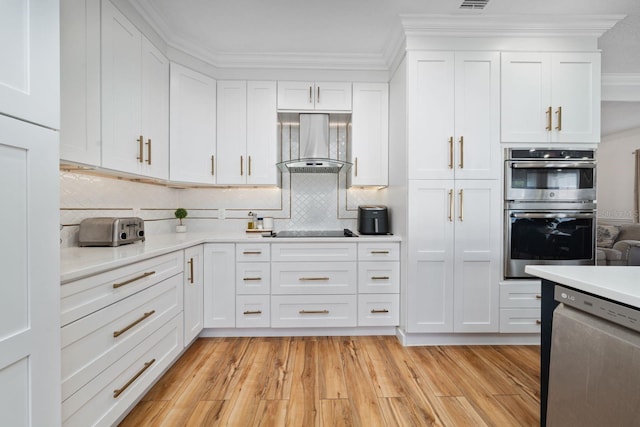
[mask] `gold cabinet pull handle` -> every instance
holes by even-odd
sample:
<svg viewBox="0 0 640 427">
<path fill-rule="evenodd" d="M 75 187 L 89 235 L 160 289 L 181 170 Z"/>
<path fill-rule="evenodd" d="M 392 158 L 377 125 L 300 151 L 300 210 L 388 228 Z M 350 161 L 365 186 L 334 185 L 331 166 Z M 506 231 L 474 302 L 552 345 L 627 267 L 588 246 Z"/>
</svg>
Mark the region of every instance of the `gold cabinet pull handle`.
<svg viewBox="0 0 640 427">
<path fill-rule="evenodd" d="M 299 278 L 299 281 L 328 281 L 329 279 L 329 277 L 303 277 Z"/>
<path fill-rule="evenodd" d="M 459 220 L 462 222 L 464 220 L 463 203 L 463 191 L 462 188 L 459 192 Z"/>
<path fill-rule="evenodd" d="M 453 191 L 451 188 L 448 192 L 449 200 L 449 206 L 448 221 L 451 222 L 453 221 L 452 214 L 453 216 Z"/>
<path fill-rule="evenodd" d="M 371 280 L 388 280 L 391 278 L 388 276 L 373 276 L 372 275 Z"/>
<path fill-rule="evenodd" d="M 190 276 L 188 279 L 190 284 L 193 284 L 194 282 L 194 265 L 193 258 L 190 258 L 190 260 L 188 262 L 190 269 Z"/>
<path fill-rule="evenodd" d="M 113 288 L 116 289 L 120 287 L 124 286 L 136 281 L 144 278 L 151 275 L 155 274 L 155 271 L 149 271 L 151 272 L 146 272 L 141 275 L 128 280 L 127 281 L 113 284 Z"/>
<path fill-rule="evenodd" d="M 372 254 L 388 254 L 391 252 L 388 250 L 373 250 L 369 252 Z"/>
<path fill-rule="evenodd" d="M 355 157 L 355 171 L 354 176 L 357 177 L 358 175 L 358 159 L 359 158 Z"/>
<path fill-rule="evenodd" d="M 157 311 L 153 310 L 152 311 L 144 313 L 143 316 L 142 316 L 127 326 L 122 329 L 113 332 L 113 337 L 115 338 L 121 335 L 129 330 L 155 313 Z"/>
<path fill-rule="evenodd" d="M 142 369 L 135 374 L 125 385 L 120 388 L 113 391 L 113 397 L 116 398 L 126 390 L 133 382 L 137 380 L 137 378 L 141 376 L 149 367 L 155 363 L 156 359 L 155 358 L 145 363 Z"/>
<path fill-rule="evenodd" d="M 563 107 L 559 106 L 556 112 L 557 118 L 557 127 L 555 128 L 556 130 L 561 131 L 562 129 L 562 108 Z"/>
<path fill-rule="evenodd" d="M 536 299 L 540 300 L 542 299 L 542 295 L 538 294 L 536 294 L 535 297 Z"/>
<path fill-rule="evenodd" d="M 371 309 L 371 311 L 369 311 L 373 314 L 380 313 L 389 313 L 389 310 L 387 309 Z"/>
<path fill-rule="evenodd" d="M 243 251 L 243 255 L 259 255 L 263 252 L 259 251 Z"/>
<path fill-rule="evenodd" d="M 300 309 L 299 314 L 328 314 L 329 312 L 329 310 L 328 310 L 324 309 L 326 310 L 301 310 Z"/>
<path fill-rule="evenodd" d="M 215 175 L 215 162 L 214 155 L 212 155 L 211 158 L 211 174 L 212 176 Z"/>
<path fill-rule="evenodd" d="M 240 157 L 240 176 L 243 176 L 243 166 L 244 160 L 242 154 Z"/>
<path fill-rule="evenodd" d="M 319 105 L 320 101 L 320 88 L 318 85 L 317 90 L 317 98 L 316 100 Z"/>
<path fill-rule="evenodd" d="M 251 167 L 251 156 L 248 156 L 248 176 L 251 176 L 251 172 L 252 168 Z"/>
<path fill-rule="evenodd" d="M 141 163 L 143 163 L 144 159 L 143 161 L 144 142 L 143 135 L 140 135 L 138 139 L 137 140 L 139 146 L 138 151 L 138 156 L 135 158 Z"/>
<path fill-rule="evenodd" d="M 242 281 L 259 281 L 263 279 L 260 277 L 246 277 L 242 279 L 244 280 Z"/>
<path fill-rule="evenodd" d="M 552 129 L 552 108 L 553 107 L 549 106 L 546 112 L 547 118 L 547 126 L 544 128 L 548 131 L 551 131 Z"/>
<path fill-rule="evenodd" d="M 459 140 L 460 148 L 460 157 L 459 168 L 463 169 L 464 167 L 464 137 L 462 136 L 461 135 Z"/>
<path fill-rule="evenodd" d="M 262 311 L 260 310 L 257 310 L 253 311 L 244 311 L 243 314 L 246 315 L 257 315 L 262 314 Z"/>
<path fill-rule="evenodd" d="M 542 321 L 541 323 L 541 320 L 536 320 L 536 325 L 541 325 Z"/>
<path fill-rule="evenodd" d="M 151 139 L 148 139 L 146 144 L 147 146 L 147 159 L 146 161 L 148 165 L 151 165 L 152 163 L 151 159 L 152 143 Z"/>
<path fill-rule="evenodd" d="M 313 103 L 313 90 L 312 86 L 309 86 L 309 103 Z"/>
<path fill-rule="evenodd" d="M 453 136 L 451 136 L 448 141 L 449 145 L 449 163 L 448 165 L 449 169 L 453 169 L 453 161 L 454 163 L 453 156 Z"/>
</svg>

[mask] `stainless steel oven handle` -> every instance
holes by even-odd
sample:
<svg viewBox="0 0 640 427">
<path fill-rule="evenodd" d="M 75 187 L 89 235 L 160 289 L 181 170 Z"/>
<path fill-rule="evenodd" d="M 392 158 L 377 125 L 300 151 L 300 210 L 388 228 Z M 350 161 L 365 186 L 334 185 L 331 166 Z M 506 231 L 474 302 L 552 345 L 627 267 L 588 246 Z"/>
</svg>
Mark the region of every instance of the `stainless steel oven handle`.
<svg viewBox="0 0 640 427">
<path fill-rule="evenodd" d="M 566 163 L 554 162 L 547 162 L 543 161 L 537 162 L 513 162 L 513 161 L 509 163 L 511 168 L 520 169 L 525 169 L 530 168 L 534 169 L 547 168 L 553 168 L 576 169 L 596 169 L 596 162 L 570 162 Z"/>
<path fill-rule="evenodd" d="M 562 212 L 557 213 L 512 213 L 509 215 L 513 218 L 535 219 L 554 218 L 567 218 L 586 219 L 590 219 L 595 218 L 595 213 L 580 213 Z"/>
</svg>

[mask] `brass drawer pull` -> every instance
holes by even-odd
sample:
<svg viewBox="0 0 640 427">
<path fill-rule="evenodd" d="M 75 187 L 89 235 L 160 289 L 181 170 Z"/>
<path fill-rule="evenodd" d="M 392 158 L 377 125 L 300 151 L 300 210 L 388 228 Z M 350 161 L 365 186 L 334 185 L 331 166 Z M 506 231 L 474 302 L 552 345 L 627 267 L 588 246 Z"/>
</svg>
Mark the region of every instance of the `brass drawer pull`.
<svg viewBox="0 0 640 427">
<path fill-rule="evenodd" d="M 453 169 L 453 136 L 451 136 L 448 141 L 449 145 L 449 163 L 448 165 L 449 169 Z"/>
<path fill-rule="evenodd" d="M 389 313 L 389 310 L 387 309 L 371 309 L 371 313 L 373 314 L 380 313 Z"/>
<path fill-rule="evenodd" d="M 244 165 L 244 161 L 243 156 L 240 156 L 240 176 L 243 176 L 244 174 L 243 170 Z"/>
<path fill-rule="evenodd" d="M 260 251 L 245 251 L 244 250 L 243 255 L 260 255 L 263 253 Z"/>
<path fill-rule="evenodd" d="M 324 309 L 326 310 L 301 310 L 300 309 L 299 314 L 328 314 L 329 312 L 329 310 L 328 310 Z"/>
<path fill-rule="evenodd" d="M 124 328 L 120 330 L 116 331 L 113 332 L 113 337 L 115 338 L 121 335 L 138 324 L 146 319 L 155 313 L 155 310 L 152 310 L 152 311 L 144 313 L 141 317 L 129 325 Z"/>
<path fill-rule="evenodd" d="M 373 276 L 372 275 L 371 280 L 388 280 L 391 278 L 388 276 Z"/>
<path fill-rule="evenodd" d="M 327 281 L 331 279 L 328 277 L 302 277 L 298 279 L 300 280 L 298 281 Z"/>
<path fill-rule="evenodd" d="M 459 168 L 464 168 L 464 137 L 462 136 L 461 135 L 459 140 L 460 148 L 460 157 Z"/>
<path fill-rule="evenodd" d="M 372 254 L 390 254 L 390 251 L 388 250 L 375 250 L 370 252 Z"/>
<path fill-rule="evenodd" d="M 191 259 L 188 262 L 188 263 L 190 267 L 190 276 L 188 279 L 190 284 L 193 284 L 194 282 L 194 265 L 193 258 L 189 258 Z"/>
<path fill-rule="evenodd" d="M 263 279 L 260 277 L 246 277 L 242 279 L 244 280 L 242 281 L 259 281 Z"/>
<path fill-rule="evenodd" d="M 262 314 L 262 311 L 260 310 L 257 310 L 253 311 L 244 311 L 243 314 L 246 315 L 257 315 Z"/>
<path fill-rule="evenodd" d="M 213 154 L 211 157 L 211 175 L 215 175 L 215 158 Z"/>
<path fill-rule="evenodd" d="M 151 275 L 155 274 L 155 270 L 150 272 L 146 272 L 141 275 L 128 280 L 123 282 L 113 284 L 113 288 L 116 289 L 120 287 L 124 286 L 133 282 L 144 278 Z"/>
<path fill-rule="evenodd" d="M 148 157 L 146 161 L 148 165 L 150 165 L 152 164 L 151 159 L 152 143 L 151 139 L 148 139 L 148 142 L 146 143 L 147 147 L 147 157 Z"/>
<path fill-rule="evenodd" d="M 144 140 L 142 135 L 141 134 L 137 140 L 139 147 L 138 151 L 139 153 L 137 157 L 135 158 L 141 163 L 145 162 L 144 161 L 143 158 L 144 144 Z"/>
<path fill-rule="evenodd" d="M 121 394 L 139 377 L 154 363 L 155 363 L 156 359 L 155 358 L 145 363 L 143 368 L 139 371 L 122 387 L 113 391 L 113 397 L 116 398 Z"/>
<path fill-rule="evenodd" d="M 536 320 L 536 325 L 541 325 L 542 321 L 541 323 L 541 320 Z"/>
<path fill-rule="evenodd" d="M 545 128 L 545 130 L 550 131 L 552 130 L 552 108 L 550 105 L 546 111 L 547 119 L 547 125 Z"/>
<path fill-rule="evenodd" d="M 536 294 L 535 297 L 537 300 L 541 300 L 542 299 L 542 295 L 538 294 Z"/>
<path fill-rule="evenodd" d="M 557 118 L 557 126 L 555 129 L 559 131 L 563 130 L 562 129 L 562 107 L 560 106 L 556 112 Z"/>
</svg>

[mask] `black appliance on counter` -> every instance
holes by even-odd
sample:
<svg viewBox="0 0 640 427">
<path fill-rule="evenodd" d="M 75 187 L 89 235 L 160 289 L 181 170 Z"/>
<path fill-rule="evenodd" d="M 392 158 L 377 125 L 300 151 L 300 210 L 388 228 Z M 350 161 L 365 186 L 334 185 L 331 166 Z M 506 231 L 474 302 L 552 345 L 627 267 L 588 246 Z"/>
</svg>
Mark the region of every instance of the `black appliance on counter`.
<svg viewBox="0 0 640 427">
<path fill-rule="evenodd" d="M 388 213 L 388 210 L 386 206 L 375 205 L 362 205 L 358 207 L 358 231 L 360 234 L 367 235 L 389 234 L 390 232 Z"/>
</svg>

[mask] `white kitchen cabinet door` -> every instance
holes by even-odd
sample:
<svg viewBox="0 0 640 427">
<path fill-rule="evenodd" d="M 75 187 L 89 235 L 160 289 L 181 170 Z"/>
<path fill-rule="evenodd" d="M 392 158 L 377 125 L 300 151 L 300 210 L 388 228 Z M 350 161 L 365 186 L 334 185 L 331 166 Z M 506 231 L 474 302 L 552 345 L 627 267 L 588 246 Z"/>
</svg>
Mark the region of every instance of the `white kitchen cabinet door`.
<svg viewBox="0 0 640 427">
<path fill-rule="evenodd" d="M 231 243 L 224 244 L 204 244 L 204 328 L 235 328 L 235 268 L 235 245 Z"/>
<path fill-rule="evenodd" d="M 312 110 L 315 108 L 314 103 L 314 82 L 282 81 L 277 82 L 277 108 L 280 110 Z"/>
<path fill-rule="evenodd" d="M 246 183 L 257 185 L 278 185 L 278 171 L 275 165 L 278 160 L 277 123 L 276 98 L 276 81 L 247 81 L 247 117 L 246 122 L 247 128 L 246 135 L 247 139 L 246 144 L 247 170 Z"/>
<path fill-rule="evenodd" d="M 144 137 L 144 153 L 143 174 L 155 178 L 167 180 L 169 175 L 169 60 L 147 39 L 142 37 L 141 99 L 141 127 Z"/>
<path fill-rule="evenodd" d="M 0 4 L 0 40 L 2 55 L 2 63 L 0 67 L 0 113 L 54 129 L 60 129 L 59 105 L 60 99 L 60 43 L 60 11 L 59 0 L 3 0 Z"/>
<path fill-rule="evenodd" d="M 184 254 L 184 345 L 186 346 L 197 337 L 203 328 L 204 322 L 204 282 L 203 278 L 204 256 L 204 248 L 202 244 L 197 246 L 185 249 Z"/>
<path fill-rule="evenodd" d="M 248 171 L 248 162 L 246 150 L 247 132 L 247 81 L 217 81 L 217 88 L 217 184 L 245 184 Z"/>
<path fill-rule="evenodd" d="M 175 63 L 170 64 L 170 180 L 178 182 L 212 184 L 216 183 L 216 83 L 214 79 Z"/>
<path fill-rule="evenodd" d="M 502 222 L 501 221 L 502 200 L 499 180 L 455 180 L 455 222 L 454 293 L 454 332 L 499 332 L 499 276 L 501 261 L 500 255 Z"/>
<path fill-rule="evenodd" d="M 389 154 L 388 131 L 388 124 L 389 118 L 388 114 L 389 96 L 388 83 L 353 83 L 353 101 L 351 151 L 350 159 L 353 163 L 350 173 L 350 186 L 388 186 L 388 158 Z"/>
<path fill-rule="evenodd" d="M 0 115 L 0 183 L 0 198 L 4 208 L 0 212 L 0 220 L 7 225 L 0 240 L 0 258 L 2 262 L 2 285 L 0 289 L 0 411 L 3 426 L 21 426 L 60 425 L 61 416 L 60 365 L 60 325 L 59 204 L 58 132 Z"/>
<path fill-rule="evenodd" d="M 316 82 L 314 87 L 315 99 L 315 110 L 332 111 L 348 111 L 352 109 L 352 87 L 351 83 L 339 82 Z"/>
<path fill-rule="evenodd" d="M 352 92 L 351 83 L 341 82 L 322 82 L 288 81 L 279 81 L 277 85 L 277 109 L 284 110 L 304 111 L 308 110 L 335 111 L 350 111 L 352 107 Z"/>
<path fill-rule="evenodd" d="M 453 332 L 454 260 L 454 189 L 452 180 L 409 180 L 408 217 L 410 237 L 408 245 L 407 332 Z"/>
<path fill-rule="evenodd" d="M 408 72 L 408 100 L 409 104 L 408 117 L 409 167 L 408 175 L 409 179 L 449 179 L 454 177 L 454 110 L 455 103 L 454 80 L 454 52 L 411 52 L 407 60 Z"/>
<path fill-rule="evenodd" d="M 100 49 L 100 3 L 89 0 L 66 0 L 60 3 L 61 24 L 60 29 L 60 78 L 61 94 L 60 159 L 97 167 L 101 166 L 101 137 L 100 116 L 101 112 L 100 81 L 101 68 Z"/>
</svg>

